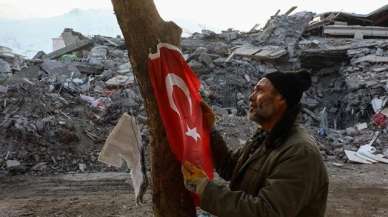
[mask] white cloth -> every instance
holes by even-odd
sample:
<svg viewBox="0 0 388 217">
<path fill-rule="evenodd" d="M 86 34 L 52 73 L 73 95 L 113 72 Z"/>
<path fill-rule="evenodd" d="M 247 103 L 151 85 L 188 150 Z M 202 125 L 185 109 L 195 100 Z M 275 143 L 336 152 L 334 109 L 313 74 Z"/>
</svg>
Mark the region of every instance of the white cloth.
<svg viewBox="0 0 388 217">
<path fill-rule="evenodd" d="M 121 167 L 124 159 L 131 172 L 132 183 L 134 188 L 136 199 L 137 204 L 143 203 L 143 196 L 145 192 L 147 185 L 147 180 L 145 172 L 145 167 L 143 157 L 144 157 L 140 131 L 136 122 L 135 118 L 131 116 L 126 113 L 124 113 L 119 120 L 117 124 L 113 129 L 108 137 L 100 154 L 98 160 L 107 164 L 117 167 Z"/>
</svg>

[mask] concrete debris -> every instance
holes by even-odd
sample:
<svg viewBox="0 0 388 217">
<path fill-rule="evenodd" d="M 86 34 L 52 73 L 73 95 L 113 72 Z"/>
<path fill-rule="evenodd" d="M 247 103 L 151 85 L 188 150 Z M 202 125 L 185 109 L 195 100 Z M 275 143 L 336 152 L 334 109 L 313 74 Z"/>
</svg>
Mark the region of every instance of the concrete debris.
<svg viewBox="0 0 388 217">
<path fill-rule="evenodd" d="M 8 91 L 8 87 L 6 86 L 0 85 L 0 93 L 7 93 Z"/>
<path fill-rule="evenodd" d="M 386 27 L 364 26 L 357 26 L 359 25 L 354 26 L 342 25 L 327 25 L 329 26 L 324 26 L 324 28 L 323 33 L 327 35 L 336 36 L 351 36 L 355 38 L 356 39 L 362 39 L 365 37 L 375 37 L 388 38 L 388 28 Z"/>
<path fill-rule="evenodd" d="M 54 51 L 48 54 L 47 54 L 46 58 L 51 59 L 56 59 L 62 56 L 62 55 L 74 52 L 79 51 L 88 47 L 92 45 L 93 42 L 89 39 L 84 39 L 68 45 L 60 49 Z"/>
<path fill-rule="evenodd" d="M 371 100 L 371 104 L 374 111 L 376 113 L 380 112 L 385 106 L 388 101 L 388 98 L 381 98 L 383 99 L 377 98 L 376 97 Z"/>
<path fill-rule="evenodd" d="M 100 36 L 90 39 L 80 38 L 76 44 L 80 41 L 88 40 L 88 46 L 65 52 L 61 54 L 57 52 L 55 59 L 45 59 L 41 56 L 33 60 L 25 59 L 5 48 L 1 47 L 0 52 L 0 61 L 6 61 L 12 70 L 7 70 L 7 79 L 0 81 L 0 171 L 12 173 L 50 174 L 73 171 L 112 171 L 121 169 L 107 168 L 97 162 L 98 155 L 106 137 L 122 113 L 135 114 L 139 117 L 139 125 L 144 143 L 148 142 L 148 131 L 145 127 L 146 115 L 139 89 L 133 81 L 133 76 L 126 49 L 121 46 L 125 42 L 118 38 L 104 40 L 104 36 Z M 10 166 L 12 162 L 6 163 L 7 159 L 18 159 L 21 165 L 16 168 Z M 99 58 L 100 64 L 89 63 L 90 57 Z M 96 48 L 98 54 L 91 52 L 92 48 Z M 101 46 L 106 50 L 101 56 Z"/>
<path fill-rule="evenodd" d="M 133 76 L 129 77 L 130 76 L 118 75 L 114 77 L 105 82 L 106 85 L 110 87 L 113 87 L 126 86 L 131 83 L 133 83 Z"/>
<path fill-rule="evenodd" d="M 130 63 L 125 63 L 123 64 L 119 66 L 118 65 L 118 69 L 117 72 L 122 75 L 123 74 L 131 73 L 132 71 L 131 72 L 131 67 Z"/>
<path fill-rule="evenodd" d="M 71 28 L 65 28 L 63 32 L 61 33 L 60 37 L 63 39 L 65 46 L 68 46 L 72 44 L 75 44 L 87 39 L 88 38 L 84 36 L 80 33 L 75 31 Z"/>
<path fill-rule="evenodd" d="M 81 172 L 85 172 L 87 167 L 86 164 L 82 163 L 79 164 L 79 169 Z"/>
<path fill-rule="evenodd" d="M 0 73 L 11 73 L 12 71 L 10 66 L 9 63 L 1 59 L 0 60 Z"/>
<path fill-rule="evenodd" d="M 237 39 L 239 37 L 240 33 L 239 31 L 231 29 L 227 29 L 229 30 L 223 31 L 221 32 L 220 37 L 221 37 L 225 40 L 227 41 L 231 41 Z"/>
<path fill-rule="evenodd" d="M 263 46 L 259 47 L 251 45 L 245 45 L 245 46 L 237 48 L 237 49 L 233 51 L 234 55 L 245 56 L 249 56 L 257 60 L 274 60 L 279 58 L 287 54 L 287 50 L 279 46 Z"/>
<path fill-rule="evenodd" d="M 263 29 L 263 31 L 257 39 L 257 42 L 266 44 L 271 45 L 276 45 L 284 47 L 288 47 L 290 45 L 294 46 L 299 41 L 301 37 L 304 32 L 304 30 L 313 17 L 313 13 L 309 12 L 299 12 L 292 15 L 287 15 L 273 16 L 267 23 Z"/>
<path fill-rule="evenodd" d="M 362 130 L 369 128 L 368 127 L 367 123 L 363 122 L 365 123 L 360 123 L 356 125 L 357 130 L 361 131 Z"/>
<path fill-rule="evenodd" d="M 105 58 L 106 59 L 108 52 L 108 47 L 106 46 L 95 46 L 97 47 L 93 47 L 90 52 L 88 58 L 88 62 L 91 64 L 102 64 L 102 62 Z"/>
<path fill-rule="evenodd" d="M 373 54 L 365 56 L 364 56 L 354 60 L 354 63 L 368 62 L 373 63 L 388 63 L 388 58 L 387 56 L 383 56 L 371 55 Z"/>
<path fill-rule="evenodd" d="M 235 55 L 246 56 L 252 56 L 260 50 L 260 48 L 252 45 L 247 45 L 240 47 L 233 51 L 233 52 Z"/>
<path fill-rule="evenodd" d="M 254 125 L 246 121 L 249 94 L 256 83 L 264 74 L 280 70 L 293 70 L 306 69 L 311 71 L 313 85 L 304 95 L 301 101 L 303 108 L 299 118 L 320 141 L 321 153 L 324 159 L 337 162 L 348 160 L 347 153 L 356 152 L 361 145 L 367 144 L 371 134 L 377 131 L 382 132 L 374 144 L 377 155 L 383 152 L 388 140 L 387 124 L 381 125 L 381 116 L 374 117 L 375 113 L 387 117 L 386 107 L 379 100 L 386 99 L 388 91 L 388 40 L 383 38 L 322 37 L 323 27 L 336 24 L 346 25 L 377 26 L 375 21 L 360 24 L 331 15 L 325 16 L 326 21 L 319 23 L 319 27 L 312 28 L 313 13 L 306 12 L 273 15 L 264 27 L 245 33 L 230 29 L 219 33 L 208 31 L 194 34 L 181 40 L 182 52 L 187 57 L 187 61 L 201 80 L 201 95 L 221 118 L 217 125 L 231 144 L 240 144 L 239 138 L 248 137 L 255 130 Z M 68 44 L 63 48 L 47 55 L 38 55 L 35 60 L 28 60 L 0 46 L 0 68 L 6 68 L 0 72 L 0 162 L 4 162 L 8 159 L 17 159 L 26 168 L 25 173 L 42 174 L 85 170 L 85 172 L 98 171 L 123 170 L 123 168 L 107 168 L 97 161 L 99 152 L 108 134 L 115 125 L 122 114 L 126 112 L 137 118 L 144 147 L 147 148 L 149 131 L 146 126 L 146 114 L 143 100 L 133 74 L 123 39 L 102 36 L 82 37 L 72 31 L 68 30 L 72 39 L 77 38 L 74 43 Z M 9 171 L 5 163 L 0 163 L 0 170 Z M 43 161 L 45 166 L 32 168 Z M 79 167 L 84 163 L 87 167 Z"/>
<path fill-rule="evenodd" d="M 6 162 L 7 168 L 12 168 L 20 166 L 21 164 L 19 161 L 15 160 L 7 160 Z"/>
<path fill-rule="evenodd" d="M 376 154 L 376 149 L 373 145 L 379 135 L 379 132 L 376 132 L 373 137 L 371 141 L 368 143 L 359 147 L 359 148 L 356 152 L 345 150 L 345 152 L 349 160 L 355 162 L 368 164 L 375 163 L 379 162 L 388 164 L 388 158 L 385 158 L 383 154 Z"/>
</svg>

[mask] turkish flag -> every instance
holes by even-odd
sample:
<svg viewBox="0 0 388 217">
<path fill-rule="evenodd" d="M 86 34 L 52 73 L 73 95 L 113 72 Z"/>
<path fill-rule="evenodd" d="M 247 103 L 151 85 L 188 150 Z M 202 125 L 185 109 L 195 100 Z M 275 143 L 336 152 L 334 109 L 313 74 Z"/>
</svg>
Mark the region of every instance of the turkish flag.
<svg viewBox="0 0 388 217">
<path fill-rule="evenodd" d="M 188 161 L 203 169 L 210 179 L 213 179 L 213 166 L 209 141 L 209 131 L 204 124 L 200 103 L 202 99 L 199 93 L 200 82 L 195 74 L 187 64 L 182 55 L 180 49 L 170 44 L 163 43 L 159 43 L 157 47 L 158 51 L 154 54 L 150 54 L 148 63 L 149 75 L 160 113 L 161 118 L 166 131 L 168 141 L 171 149 L 180 162 Z"/>
</svg>

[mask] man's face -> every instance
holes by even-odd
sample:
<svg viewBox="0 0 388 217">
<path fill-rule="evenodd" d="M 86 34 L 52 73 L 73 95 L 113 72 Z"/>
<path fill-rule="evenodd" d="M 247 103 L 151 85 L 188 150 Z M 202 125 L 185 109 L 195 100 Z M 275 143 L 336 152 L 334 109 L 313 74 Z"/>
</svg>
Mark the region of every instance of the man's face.
<svg viewBox="0 0 388 217">
<path fill-rule="evenodd" d="M 255 85 L 254 89 L 249 98 L 250 104 L 248 115 L 249 119 L 261 125 L 269 122 L 273 121 L 275 116 L 279 115 L 278 113 L 282 111 L 285 105 L 285 102 L 281 95 L 279 94 L 272 84 L 269 79 L 263 78 Z"/>
</svg>

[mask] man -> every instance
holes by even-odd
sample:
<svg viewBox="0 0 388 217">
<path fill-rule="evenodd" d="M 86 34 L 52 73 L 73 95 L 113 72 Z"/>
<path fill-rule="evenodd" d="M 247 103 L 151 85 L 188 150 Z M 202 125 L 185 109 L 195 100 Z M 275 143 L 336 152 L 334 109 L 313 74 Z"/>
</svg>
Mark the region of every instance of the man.
<svg viewBox="0 0 388 217">
<path fill-rule="evenodd" d="M 325 212 L 328 190 L 328 176 L 316 142 L 303 128 L 297 125 L 295 121 L 300 110 L 300 100 L 302 95 L 311 85 L 310 75 L 305 71 L 289 73 L 277 72 L 267 74 L 258 82 L 249 98 L 250 103 L 249 118 L 259 125 L 257 132 L 241 149 L 235 152 L 230 152 L 221 137 L 216 130 L 212 130 L 211 141 L 213 159 L 217 173 L 224 179 L 230 182 L 229 188 L 212 181 L 208 181 L 205 173 L 194 165 L 185 162 L 182 169 L 186 188 L 200 195 L 200 207 L 204 210 L 219 217 L 323 217 Z M 214 115 L 209 107 L 203 104 L 204 120 L 212 127 L 214 123 Z"/>
</svg>

